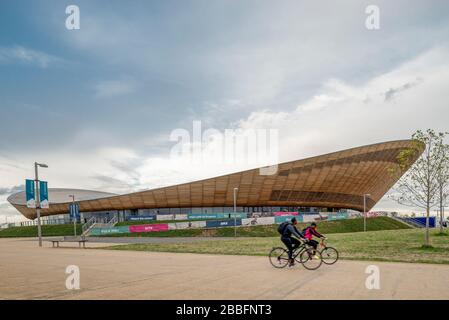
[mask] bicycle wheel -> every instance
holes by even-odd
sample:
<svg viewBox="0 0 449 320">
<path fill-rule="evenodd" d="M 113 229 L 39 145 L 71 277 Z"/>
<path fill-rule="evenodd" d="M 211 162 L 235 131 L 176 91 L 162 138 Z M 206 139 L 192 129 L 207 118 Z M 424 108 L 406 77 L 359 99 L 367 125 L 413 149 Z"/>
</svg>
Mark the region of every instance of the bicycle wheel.
<svg viewBox="0 0 449 320">
<path fill-rule="evenodd" d="M 339 256 L 338 252 L 335 248 L 331 247 L 326 247 L 321 251 L 321 255 L 323 262 L 324 263 L 328 265 L 334 264 L 338 260 Z"/>
<path fill-rule="evenodd" d="M 283 248 L 279 247 L 275 247 L 270 251 L 269 256 L 270 263 L 276 268 L 283 268 L 287 266 L 288 262 L 288 251 Z"/>
<path fill-rule="evenodd" d="M 322 260 L 320 252 L 317 249 L 313 255 L 313 250 L 309 249 L 303 251 L 300 255 L 300 260 L 305 269 L 311 270 L 315 270 L 318 269 L 321 265 L 323 261 Z"/>
</svg>

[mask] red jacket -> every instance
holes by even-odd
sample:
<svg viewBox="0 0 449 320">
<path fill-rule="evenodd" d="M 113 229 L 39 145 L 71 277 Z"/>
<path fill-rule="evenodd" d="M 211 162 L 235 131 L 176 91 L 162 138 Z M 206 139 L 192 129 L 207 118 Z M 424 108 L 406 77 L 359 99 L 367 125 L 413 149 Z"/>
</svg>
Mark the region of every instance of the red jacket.
<svg viewBox="0 0 449 320">
<path fill-rule="evenodd" d="M 312 240 L 313 238 L 313 236 L 315 236 L 319 238 L 323 237 L 323 236 L 311 227 L 308 227 L 303 230 L 304 237 L 308 240 Z"/>
</svg>

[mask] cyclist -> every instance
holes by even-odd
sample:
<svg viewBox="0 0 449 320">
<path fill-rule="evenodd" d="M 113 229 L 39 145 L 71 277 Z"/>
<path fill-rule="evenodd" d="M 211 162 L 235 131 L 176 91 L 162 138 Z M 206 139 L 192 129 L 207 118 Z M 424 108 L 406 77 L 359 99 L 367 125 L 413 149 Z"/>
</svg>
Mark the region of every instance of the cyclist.
<svg viewBox="0 0 449 320">
<path fill-rule="evenodd" d="M 312 222 L 309 227 L 306 228 L 302 230 L 303 234 L 307 241 L 306 243 L 314 248 L 315 249 L 313 250 L 317 250 L 318 242 L 315 240 L 313 240 L 313 236 L 324 239 L 326 239 L 326 237 L 325 237 L 319 233 L 316 229 L 317 229 L 317 224 L 314 222 Z M 315 251 L 314 252 L 315 255 Z"/>
<path fill-rule="evenodd" d="M 289 265 L 290 267 L 294 265 L 293 252 L 301 243 L 300 241 L 296 239 L 297 238 L 301 240 L 305 242 L 306 240 L 303 235 L 295 226 L 297 222 L 296 218 L 293 217 L 290 223 L 286 223 L 284 227 L 283 226 L 283 231 L 281 237 L 281 241 L 285 244 L 288 249 Z M 291 237 L 293 236 L 292 235 L 296 237 L 296 238 Z"/>
</svg>

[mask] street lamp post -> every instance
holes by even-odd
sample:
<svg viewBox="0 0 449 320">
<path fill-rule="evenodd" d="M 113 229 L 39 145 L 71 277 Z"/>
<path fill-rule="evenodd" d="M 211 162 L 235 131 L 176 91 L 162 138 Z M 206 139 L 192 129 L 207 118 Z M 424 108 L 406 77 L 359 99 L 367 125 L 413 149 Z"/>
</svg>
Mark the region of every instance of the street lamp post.
<svg viewBox="0 0 449 320">
<path fill-rule="evenodd" d="M 366 221 L 367 217 L 366 206 L 366 197 L 371 195 L 369 194 L 365 194 L 363 195 L 364 207 L 364 232 L 366 232 Z"/>
<path fill-rule="evenodd" d="M 75 207 L 75 195 L 70 195 L 68 196 L 72 198 L 72 210 L 75 210 L 74 205 Z M 76 216 L 75 214 L 73 218 L 74 224 L 74 235 L 76 238 Z"/>
<path fill-rule="evenodd" d="M 236 226 L 237 228 L 236 221 L 236 194 L 238 190 L 238 188 L 234 188 L 233 190 L 234 206 L 234 236 L 236 237 L 237 230 Z"/>
<path fill-rule="evenodd" d="M 40 209 L 40 197 L 39 186 L 38 171 L 38 167 L 47 168 L 49 167 L 45 164 L 42 164 L 35 162 L 35 174 L 36 194 L 36 214 L 38 222 L 38 230 L 39 246 L 42 247 L 42 232 L 41 228 Z"/>
</svg>

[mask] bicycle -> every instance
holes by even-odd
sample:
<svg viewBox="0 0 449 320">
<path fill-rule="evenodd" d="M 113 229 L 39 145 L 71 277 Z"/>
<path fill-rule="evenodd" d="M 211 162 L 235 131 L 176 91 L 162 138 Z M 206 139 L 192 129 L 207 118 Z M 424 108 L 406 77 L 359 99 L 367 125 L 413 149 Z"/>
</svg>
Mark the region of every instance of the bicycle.
<svg viewBox="0 0 449 320">
<path fill-rule="evenodd" d="M 325 238 L 324 240 L 323 238 L 320 244 L 321 250 L 319 250 L 323 261 L 323 263 L 328 264 L 326 265 L 331 265 L 337 262 L 339 255 L 338 251 L 334 248 L 332 247 L 328 247 L 325 242 Z"/>
<path fill-rule="evenodd" d="M 323 262 L 321 256 L 321 252 L 317 250 L 316 251 L 311 247 L 306 244 L 303 241 L 300 245 L 293 250 L 292 256 L 294 260 L 303 265 L 303 267 L 309 270 L 315 270 L 319 268 Z M 288 254 L 288 250 L 282 247 L 273 247 L 268 256 L 271 264 L 276 268 L 282 268 L 286 267 L 289 262 Z"/>
</svg>

